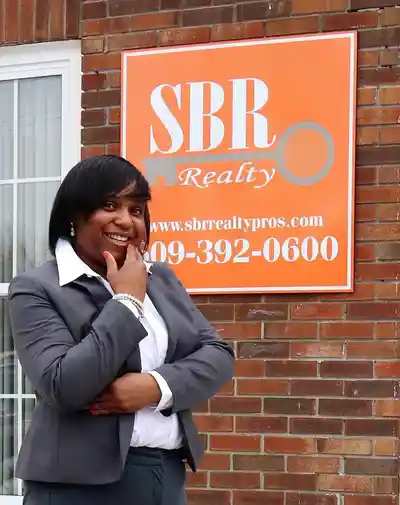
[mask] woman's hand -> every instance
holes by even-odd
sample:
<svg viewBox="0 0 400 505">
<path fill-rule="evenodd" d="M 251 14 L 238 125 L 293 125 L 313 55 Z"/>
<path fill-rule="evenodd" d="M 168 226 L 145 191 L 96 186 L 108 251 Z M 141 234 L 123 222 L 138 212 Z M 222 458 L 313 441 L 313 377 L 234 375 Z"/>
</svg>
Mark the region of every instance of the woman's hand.
<svg viewBox="0 0 400 505">
<path fill-rule="evenodd" d="M 133 413 L 138 411 L 153 404 L 158 404 L 161 399 L 161 392 L 157 382 L 152 375 L 145 373 L 129 373 L 117 379 L 93 402 L 88 407 L 89 411 L 94 415 L 120 414 Z"/>
<path fill-rule="evenodd" d="M 106 251 L 105 250 L 104 255 L 107 267 L 107 279 L 109 282 L 115 293 L 125 293 L 133 296 L 143 302 L 145 297 L 148 277 L 146 266 L 145 266 L 142 255 L 137 248 L 130 244 L 127 246 L 127 252 L 125 261 L 122 267 L 119 270 L 115 260 L 112 254 Z"/>
</svg>

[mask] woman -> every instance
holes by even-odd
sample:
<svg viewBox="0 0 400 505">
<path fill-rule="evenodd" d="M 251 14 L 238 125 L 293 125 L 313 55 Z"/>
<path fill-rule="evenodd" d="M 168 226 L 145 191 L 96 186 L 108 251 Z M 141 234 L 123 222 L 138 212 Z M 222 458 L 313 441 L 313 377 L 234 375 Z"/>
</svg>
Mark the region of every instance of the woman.
<svg viewBox="0 0 400 505">
<path fill-rule="evenodd" d="M 150 266 L 143 261 L 143 254 L 149 243 L 150 221 L 148 207 L 150 196 L 149 185 L 141 173 L 126 160 L 115 156 L 99 156 L 79 162 L 68 174 L 62 183 L 54 202 L 49 225 L 49 245 L 55 259 L 27 273 L 17 276 L 10 285 L 9 310 L 16 351 L 25 373 L 35 389 L 38 401 L 18 458 L 17 475 L 25 484 L 24 505 L 185 505 L 185 460 L 194 472 L 202 449 L 191 415 L 191 407 L 211 397 L 233 375 L 233 353 L 229 346 L 219 341 L 215 331 L 194 305 L 180 282 L 165 264 L 157 263 Z"/>
</svg>

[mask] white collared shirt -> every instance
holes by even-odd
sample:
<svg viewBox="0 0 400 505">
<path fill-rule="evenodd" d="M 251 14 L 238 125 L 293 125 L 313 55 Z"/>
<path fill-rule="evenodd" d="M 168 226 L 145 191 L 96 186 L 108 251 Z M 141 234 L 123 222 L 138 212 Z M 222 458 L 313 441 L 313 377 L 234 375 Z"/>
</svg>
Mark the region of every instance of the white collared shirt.
<svg viewBox="0 0 400 505">
<path fill-rule="evenodd" d="M 147 293 L 144 300 L 144 312 L 141 321 L 148 334 L 139 344 L 141 358 L 142 372 L 150 373 L 156 380 L 161 392 L 161 399 L 157 407 L 148 407 L 136 413 L 134 427 L 130 446 L 141 447 L 150 447 L 168 449 L 178 448 L 182 442 L 182 435 L 180 431 L 178 419 L 176 414 L 166 417 L 162 415 L 160 411 L 170 407 L 173 402 L 172 393 L 165 379 L 154 370 L 165 362 L 168 344 L 168 332 L 164 321 L 156 309 Z M 58 267 L 60 286 L 64 286 L 84 275 L 98 279 L 108 290 L 113 295 L 114 293 L 109 283 L 81 260 L 67 240 L 61 239 L 57 242 L 55 254 Z M 130 303 L 124 303 L 130 310 L 134 311 Z M 151 265 L 146 264 L 149 272 Z"/>
</svg>

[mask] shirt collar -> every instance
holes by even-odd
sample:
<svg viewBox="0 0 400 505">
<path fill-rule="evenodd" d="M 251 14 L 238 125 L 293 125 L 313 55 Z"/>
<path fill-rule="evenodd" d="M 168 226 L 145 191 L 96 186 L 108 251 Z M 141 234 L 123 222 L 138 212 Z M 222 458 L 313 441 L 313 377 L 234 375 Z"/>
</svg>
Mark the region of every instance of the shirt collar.
<svg viewBox="0 0 400 505">
<path fill-rule="evenodd" d="M 102 277 L 90 268 L 87 264 L 82 261 L 76 253 L 69 241 L 64 239 L 58 239 L 55 250 L 55 255 L 58 268 L 60 286 L 64 286 L 76 280 L 83 275 L 100 279 Z M 152 265 L 151 263 L 145 262 L 148 273 L 151 274 L 150 270 Z"/>
</svg>

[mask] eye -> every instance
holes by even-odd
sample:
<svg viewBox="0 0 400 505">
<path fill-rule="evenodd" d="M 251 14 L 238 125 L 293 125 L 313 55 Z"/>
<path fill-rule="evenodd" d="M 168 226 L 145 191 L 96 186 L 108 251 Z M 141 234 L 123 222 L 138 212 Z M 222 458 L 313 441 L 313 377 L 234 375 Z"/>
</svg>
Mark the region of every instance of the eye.
<svg viewBox="0 0 400 505">
<path fill-rule="evenodd" d="M 141 207 L 135 206 L 137 207 L 133 207 L 131 213 L 135 216 L 142 216 L 144 211 L 145 210 Z"/>
<path fill-rule="evenodd" d="M 110 211 L 115 210 L 116 206 L 114 202 L 109 201 L 105 203 L 103 207 L 106 210 Z"/>
</svg>

